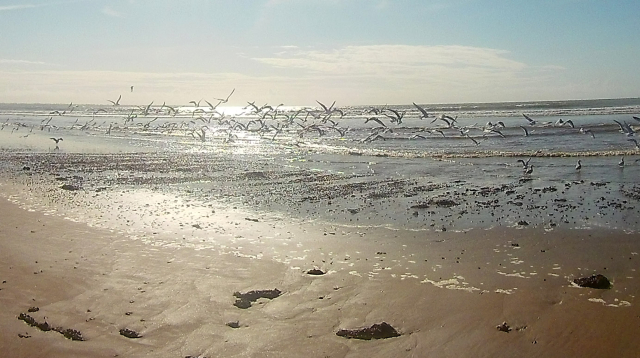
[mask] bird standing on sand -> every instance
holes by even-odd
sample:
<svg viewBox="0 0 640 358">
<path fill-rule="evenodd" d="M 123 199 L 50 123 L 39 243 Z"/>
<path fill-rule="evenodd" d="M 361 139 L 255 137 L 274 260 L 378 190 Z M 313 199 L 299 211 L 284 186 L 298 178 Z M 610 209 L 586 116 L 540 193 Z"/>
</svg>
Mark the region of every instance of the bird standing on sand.
<svg viewBox="0 0 640 358">
<path fill-rule="evenodd" d="M 49 139 L 53 139 L 51 140 L 55 141 L 56 145 L 55 150 L 59 150 L 59 146 L 58 145 L 60 141 L 63 141 L 63 138 L 56 138 L 52 137 Z"/>
<path fill-rule="evenodd" d="M 576 171 L 580 171 L 582 166 L 581 165 L 581 160 L 578 160 L 575 168 Z"/>
<path fill-rule="evenodd" d="M 618 164 L 619 167 L 623 168 L 625 166 L 624 157 L 622 157 Z"/>
</svg>

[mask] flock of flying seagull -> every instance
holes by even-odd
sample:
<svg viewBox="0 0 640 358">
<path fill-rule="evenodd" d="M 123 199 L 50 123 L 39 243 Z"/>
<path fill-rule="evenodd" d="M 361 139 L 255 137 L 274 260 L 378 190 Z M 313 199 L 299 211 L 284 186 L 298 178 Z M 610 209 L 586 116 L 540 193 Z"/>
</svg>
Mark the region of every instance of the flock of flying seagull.
<svg viewBox="0 0 640 358">
<path fill-rule="evenodd" d="M 363 143 L 389 139 L 383 135 L 392 131 L 402 124 L 409 111 L 414 119 L 427 120 L 436 125 L 416 128 L 407 139 L 427 139 L 426 135 L 436 135 L 444 137 L 455 135 L 471 140 L 476 146 L 490 136 L 505 138 L 502 129 L 506 127 L 502 120 L 496 123 L 488 122 L 483 126 L 460 126 L 456 118 L 445 114 L 435 115 L 413 101 L 414 111 L 395 109 L 387 106 L 367 108 L 356 113 L 354 108 L 338 108 L 335 101 L 328 106 L 317 100 L 318 107 L 306 107 L 293 110 L 283 108 L 283 104 L 273 106 L 266 104 L 260 106 L 253 102 L 248 102 L 240 115 L 231 116 L 218 109 L 220 105 L 226 104 L 234 93 L 235 88 L 225 98 L 215 98 L 216 104 L 203 99 L 189 102 L 193 107 L 173 107 L 164 103 L 160 106 L 153 107 L 153 102 L 145 106 L 129 106 L 123 123 L 113 122 L 109 123 L 105 133 L 109 136 L 112 131 L 133 128 L 137 130 L 148 131 L 154 130 L 166 133 L 181 132 L 203 142 L 207 140 L 207 133 L 223 133 L 223 142 L 228 143 L 238 139 L 238 132 L 243 131 L 256 133 L 272 140 L 285 131 L 294 133 L 301 138 L 309 133 L 315 133 L 319 136 L 323 136 L 330 131 L 336 132 L 342 139 L 351 128 L 341 125 L 341 120 L 347 114 L 361 116 L 365 124 L 376 123 L 366 137 L 358 140 Z M 595 138 L 595 134 L 591 129 L 582 127 L 576 129 L 572 120 L 559 119 L 555 122 L 542 122 L 532 118 L 526 114 L 522 114 L 530 128 L 520 125 L 525 137 L 531 136 L 531 127 L 567 127 Z M 106 126 L 106 121 L 98 126 L 97 118 L 112 116 L 114 111 L 108 111 L 102 107 L 91 111 L 91 119 L 80 125 L 79 119 L 68 129 L 97 130 Z M 49 118 L 44 119 L 39 126 L 41 130 L 59 129 L 52 123 L 53 115 L 61 116 L 71 114 L 78 106 L 72 103 L 65 109 L 52 111 Z M 625 121 L 614 120 L 622 134 L 640 150 L 640 145 L 634 137 L 636 131 Z M 160 116 L 176 117 L 180 113 L 183 120 L 153 124 Z M 530 175 L 534 170 L 528 161 L 521 160 L 524 175 Z M 122 94 L 115 100 L 106 100 L 114 107 L 121 108 Z M 58 151 L 62 138 L 52 137 Z M 28 125 L 16 123 L 13 132 Z M 156 116 L 152 119 L 140 122 L 140 117 Z M 480 131 L 481 135 L 470 136 L 471 131 Z M 1 131 L 9 124 L 7 119 L 0 128 Z M 581 162 L 577 161 L 576 170 L 581 170 Z M 632 116 L 634 120 L 640 122 L 640 117 Z M 618 165 L 624 167 L 624 157 Z M 115 113 L 126 113 L 123 109 Z M 37 126 L 30 126 L 32 131 Z M 206 106 L 200 104 L 204 101 Z"/>
</svg>

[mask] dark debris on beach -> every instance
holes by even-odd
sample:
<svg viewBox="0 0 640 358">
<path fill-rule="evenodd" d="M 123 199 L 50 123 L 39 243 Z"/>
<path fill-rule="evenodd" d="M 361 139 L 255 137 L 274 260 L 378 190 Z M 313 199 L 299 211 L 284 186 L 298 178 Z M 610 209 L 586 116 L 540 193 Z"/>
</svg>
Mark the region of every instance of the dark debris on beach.
<svg viewBox="0 0 640 358">
<path fill-rule="evenodd" d="M 120 335 L 125 336 L 123 337 L 134 339 L 143 337 L 139 333 L 133 330 L 126 328 L 124 328 L 119 330 Z"/>
<path fill-rule="evenodd" d="M 363 328 L 355 329 L 341 329 L 336 332 L 336 335 L 339 336 L 350 339 L 359 339 L 363 340 L 382 339 L 397 337 L 401 335 L 396 329 L 386 322 L 383 322 L 378 324 L 373 324 L 372 326 Z"/>
<path fill-rule="evenodd" d="M 270 300 L 276 298 L 280 296 L 282 292 L 276 288 L 272 290 L 254 290 L 246 292 L 247 293 L 234 292 L 233 296 L 237 298 L 233 305 L 237 307 L 242 309 L 246 309 L 252 306 L 252 303 L 256 301 L 261 298 L 270 299 Z"/>
<path fill-rule="evenodd" d="M 51 326 L 48 322 L 38 322 L 36 319 L 29 315 L 24 313 L 19 313 L 18 319 L 23 321 L 30 326 L 35 327 L 45 332 L 49 331 L 53 331 L 57 332 L 61 334 L 66 338 L 70 339 L 74 341 L 85 341 L 80 331 L 74 329 L 58 327 Z"/>
<path fill-rule="evenodd" d="M 605 276 L 600 274 L 596 274 L 591 276 L 579 278 L 574 279 L 573 282 L 577 285 L 581 287 L 599 289 L 610 289 L 611 285 L 610 281 Z"/>
</svg>

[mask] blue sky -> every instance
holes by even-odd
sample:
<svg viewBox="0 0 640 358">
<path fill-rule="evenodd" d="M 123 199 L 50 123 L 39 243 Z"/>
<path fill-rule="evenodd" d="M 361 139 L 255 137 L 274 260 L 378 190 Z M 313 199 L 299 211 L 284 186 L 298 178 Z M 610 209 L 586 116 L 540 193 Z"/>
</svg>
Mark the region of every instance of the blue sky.
<svg viewBox="0 0 640 358">
<path fill-rule="evenodd" d="M 236 88 L 230 103 L 240 105 L 250 102 L 308 106 L 317 100 L 345 105 L 475 102 L 640 97 L 640 1 L 562 0 L 512 1 L 482 0 L 193 0 L 174 1 L 166 0 L 0 0 L 0 102 L 81 103 L 105 104 L 123 94 L 122 104 L 162 103 L 185 104 L 192 100 L 221 98 Z"/>
</svg>

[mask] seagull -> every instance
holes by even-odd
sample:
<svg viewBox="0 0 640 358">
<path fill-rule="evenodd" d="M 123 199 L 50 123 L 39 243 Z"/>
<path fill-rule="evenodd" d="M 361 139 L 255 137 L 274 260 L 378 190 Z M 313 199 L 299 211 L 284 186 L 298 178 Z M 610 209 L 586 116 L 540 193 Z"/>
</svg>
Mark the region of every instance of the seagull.
<svg viewBox="0 0 640 358">
<path fill-rule="evenodd" d="M 363 143 L 366 143 L 381 139 L 386 142 L 386 138 L 376 132 L 375 132 L 371 134 L 366 138 L 360 141 Z"/>
<path fill-rule="evenodd" d="M 441 116 L 436 117 L 431 123 L 435 122 L 436 120 L 440 120 L 446 123 L 448 129 L 449 128 L 453 128 L 453 125 L 451 121 L 444 117 L 448 117 L 449 116 L 445 116 L 441 115 Z"/>
<path fill-rule="evenodd" d="M 249 104 L 242 109 L 248 109 L 249 107 L 253 108 L 253 109 L 256 114 L 260 112 L 261 112 L 262 108 L 259 108 L 255 103 L 255 101 L 251 102 L 246 102 Z"/>
<path fill-rule="evenodd" d="M 223 103 L 221 102 L 220 102 L 216 105 L 215 106 L 211 103 L 209 101 L 205 100 L 205 101 L 208 105 L 211 111 L 214 111 L 220 103 Z"/>
<path fill-rule="evenodd" d="M 504 128 L 506 127 L 504 123 L 505 122 L 499 121 L 498 122 L 494 124 L 491 122 L 487 122 L 487 127 L 492 127 L 494 128 L 499 127 Z"/>
<path fill-rule="evenodd" d="M 231 92 L 225 99 L 221 99 L 215 98 L 217 100 L 221 102 L 219 103 L 227 103 L 232 94 L 235 92 L 235 87 Z"/>
<path fill-rule="evenodd" d="M 390 118 L 391 122 L 394 123 L 401 124 L 402 122 L 402 120 L 405 114 L 405 111 L 402 111 L 402 112 L 389 108 L 385 110 L 388 111 L 393 112 L 394 116 L 389 115 L 385 113 L 383 113 L 386 117 Z"/>
<path fill-rule="evenodd" d="M 191 134 L 191 136 L 195 138 L 196 136 L 194 135 L 197 135 L 200 140 L 200 141 L 204 142 L 206 139 L 206 134 L 205 129 L 208 127 L 204 126 L 199 129 L 200 132 L 194 129 L 190 134 Z"/>
<path fill-rule="evenodd" d="M 448 125 L 450 127 L 453 125 L 450 123 L 457 123 L 456 119 L 457 119 L 457 115 L 456 118 L 447 115 L 442 114 L 432 120 L 431 123 L 433 123 L 437 120 L 441 120 L 445 121 Z"/>
<path fill-rule="evenodd" d="M 500 137 L 505 138 L 505 136 L 499 130 L 491 128 L 488 128 L 484 127 L 483 129 L 484 135 L 494 133 L 499 135 Z"/>
<path fill-rule="evenodd" d="M 376 117 L 371 117 L 367 119 L 366 119 L 364 123 L 366 124 L 367 123 L 370 121 L 374 121 L 380 124 L 381 126 L 386 127 L 386 125 L 380 120 Z"/>
<path fill-rule="evenodd" d="M 334 109 L 335 108 L 333 108 L 336 102 L 337 101 L 335 101 L 328 107 L 322 103 L 317 100 L 315 101 L 322 106 L 323 110 L 324 110 L 325 114 L 329 114 L 333 113 Z"/>
<path fill-rule="evenodd" d="M 421 112 L 420 119 L 425 119 L 430 117 L 426 110 L 425 109 L 414 102 L 412 102 L 415 107 Z"/>
<path fill-rule="evenodd" d="M 418 138 L 422 139 L 426 139 L 426 137 L 418 134 L 415 134 L 411 136 L 410 139 L 416 139 Z"/>
<path fill-rule="evenodd" d="M 591 129 L 585 129 L 581 127 L 580 130 L 579 128 L 580 133 L 585 134 L 590 134 L 595 140 L 595 136 Z"/>
<path fill-rule="evenodd" d="M 466 133 L 466 137 L 472 141 L 473 141 L 473 143 L 477 146 L 481 143 L 479 142 L 467 134 Z"/>
<path fill-rule="evenodd" d="M 530 125 L 535 125 L 537 122 L 525 114 L 523 113 L 524 118 L 528 121 Z"/>
<path fill-rule="evenodd" d="M 524 174 L 527 175 L 531 175 L 533 172 L 533 168 L 534 168 L 532 164 L 531 166 L 529 166 L 525 168 L 524 169 Z"/>
<path fill-rule="evenodd" d="M 116 106 L 120 105 L 119 103 L 121 99 L 121 94 L 118 99 L 115 102 L 111 100 L 108 100 L 108 102 L 110 102 L 114 105 L 112 106 Z"/>
<path fill-rule="evenodd" d="M 576 166 L 575 165 L 575 170 L 580 171 L 582 166 L 581 165 L 581 160 L 578 160 Z"/>
<path fill-rule="evenodd" d="M 56 145 L 55 149 L 58 150 L 59 150 L 59 146 L 58 145 L 60 141 L 63 141 L 63 138 L 56 138 L 52 137 L 49 139 L 53 139 L 51 140 L 55 141 Z"/>
<path fill-rule="evenodd" d="M 618 164 L 619 167 L 623 168 L 625 165 L 624 158 L 623 156 Z"/>
<path fill-rule="evenodd" d="M 526 169 L 529 165 L 530 160 L 531 162 L 531 157 L 529 157 L 529 159 L 525 161 L 523 159 L 519 159 L 516 161 L 522 163 L 523 167 L 523 169 Z"/>
<path fill-rule="evenodd" d="M 154 102 L 153 101 L 143 109 L 143 114 L 144 116 L 148 115 Z"/>
<path fill-rule="evenodd" d="M 524 126 L 520 126 L 520 127 L 524 132 L 524 136 L 527 137 L 529 136 L 529 132 L 528 131 Z"/>
<path fill-rule="evenodd" d="M 165 104 L 163 104 L 163 107 L 166 107 L 168 110 L 168 114 L 172 114 L 170 113 L 173 112 L 173 116 L 175 116 L 177 114 L 177 110 L 175 108 Z"/>
<path fill-rule="evenodd" d="M 632 136 L 636 133 L 635 132 L 626 122 L 620 123 L 620 122 L 616 120 L 612 120 L 617 123 L 620 128 L 620 132 L 623 133 L 628 136 Z"/>
<path fill-rule="evenodd" d="M 627 140 L 634 143 L 636 148 L 636 149 L 640 149 L 640 145 L 637 141 L 637 140 L 633 138 L 631 138 L 627 139 Z"/>
<path fill-rule="evenodd" d="M 556 126 L 565 127 L 563 126 L 568 125 L 572 128 L 576 128 L 575 127 L 572 120 L 562 121 L 564 120 L 560 118 L 553 124 Z"/>
</svg>

